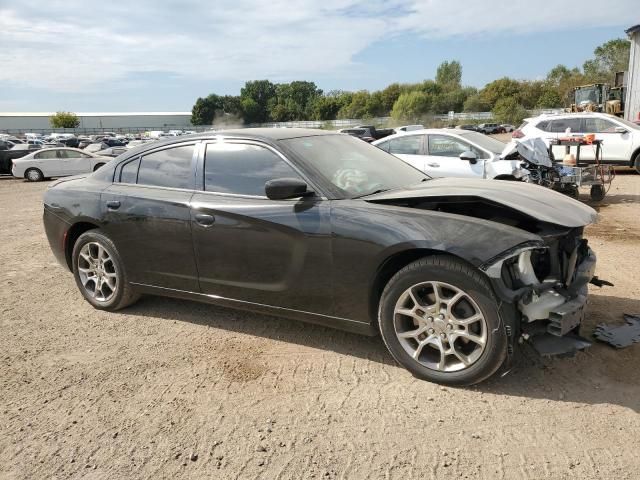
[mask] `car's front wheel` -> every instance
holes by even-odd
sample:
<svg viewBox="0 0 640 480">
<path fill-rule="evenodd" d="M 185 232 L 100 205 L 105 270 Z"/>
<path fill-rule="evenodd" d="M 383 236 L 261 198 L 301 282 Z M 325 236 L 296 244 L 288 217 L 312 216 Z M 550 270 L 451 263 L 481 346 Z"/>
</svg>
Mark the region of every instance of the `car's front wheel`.
<svg viewBox="0 0 640 480">
<path fill-rule="evenodd" d="M 86 300 L 96 308 L 113 311 L 123 308 L 135 302 L 140 297 L 132 288 L 128 281 L 125 269 L 115 245 L 107 236 L 96 230 L 90 230 L 79 237 L 74 246 L 72 254 L 73 272 L 77 286 Z"/>
<path fill-rule="evenodd" d="M 423 258 L 410 264 L 401 270 L 389 281 L 382 294 L 379 311 L 379 326 L 384 341 L 393 357 L 418 378 L 449 385 L 470 385 L 481 382 L 496 372 L 506 358 L 507 344 L 505 329 L 500 320 L 497 302 L 487 281 L 472 267 L 454 257 L 439 255 Z"/>
</svg>

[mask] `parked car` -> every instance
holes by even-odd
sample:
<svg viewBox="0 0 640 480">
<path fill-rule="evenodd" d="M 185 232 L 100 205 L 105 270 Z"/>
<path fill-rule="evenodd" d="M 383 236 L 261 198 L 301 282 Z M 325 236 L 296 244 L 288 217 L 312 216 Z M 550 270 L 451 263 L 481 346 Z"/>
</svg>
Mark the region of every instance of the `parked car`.
<svg viewBox="0 0 640 480">
<path fill-rule="evenodd" d="M 94 172 L 112 159 L 99 156 L 74 148 L 46 148 L 30 153 L 23 157 L 13 160 L 12 172 L 13 176 L 20 178 L 24 178 L 32 182 L 45 180 L 45 178 L 60 177 Z"/>
<path fill-rule="evenodd" d="M 395 133 L 394 129 L 390 128 L 382 129 L 377 128 L 372 125 L 362 125 L 354 128 L 365 129 L 366 131 L 365 136 L 373 138 L 375 140 L 380 139 Z"/>
<path fill-rule="evenodd" d="M 503 124 L 499 126 L 505 131 L 502 133 L 510 133 L 514 131 L 515 130 L 515 126 L 510 124 Z"/>
<path fill-rule="evenodd" d="M 11 174 L 11 170 L 14 160 L 27 155 L 38 147 L 25 144 L 21 144 L 15 145 L 14 143 L 7 140 L 0 140 L 0 174 Z"/>
<path fill-rule="evenodd" d="M 129 150 L 128 149 L 125 145 L 124 147 L 109 147 L 98 152 L 100 156 L 105 157 L 116 157 L 121 154 Z"/>
<path fill-rule="evenodd" d="M 425 128 L 423 125 L 405 125 L 407 126 L 402 126 L 394 128 L 395 132 L 397 133 L 410 131 L 417 130 L 421 130 Z"/>
<path fill-rule="evenodd" d="M 458 129 L 472 131 L 476 132 L 478 131 L 478 127 L 476 125 L 468 124 L 461 124 L 463 125 L 458 125 L 454 128 Z"/>
<path fill-rule="evenodd" d="M 373 142 L 373 145 L 396 156 L 432 177 L 466 177 L 470 178 L 514 180 L 523 177 L 525 173 L 522 169 L 518 160 L 504 160 L 499 157 L 505 147 L 504 143 L 476 132 L 459 129 L 427 129 L 398 134 Z"/>
<path fill-rule="evenodd" d="M 494 134 L 505 133 L 505 129 L 496 123 L 482 123 L 484 124 L 479 124 L 477 127 L 477 131 L 486 134 Z"/>
<path fill-rule="evenodd" d="M 369 131 L 363 128 L 345 128 L 347 129 L 342 129 L 338 131 L 340 133 L 350 135 L 365 141 L 365 142 L 370 143 L 376 140 L 370 135 Z"/>
<path fill-rule="evenodd" d="M 518 129 L 513 132 L 512 136 L 519 139 L 542 138 L 547 141 L 567 136 L 567 129 L 571 130 L 569 135 L 582 135 L 588 133 L 595 133 L 595 138 L 602 141 L 602 161 L 606 164 L 633 167 L 640 174 L 640 125 L 609 114 L 592 112 L 584 112 L 580 113 L 542 115 L 525 119 Z M 582 147 L 580 154 L 580 161 L 586 163 L 593 163 L 595 159 L 595 149 Z M 552 148 L 555 158 L 563 159 L 565 153 L 565 147 L 557 146 Z M 575 154 L 575 146 L 571 151 Z"/>
<path fill-rule="evenodd" d="M 293 318 L 369 335 L 381 334 L 392 356 L 417 377 L 447 384 L 474 384 L 496 373 L 519 342 L 554 341 L 559 351 L 574 345 L 574 337 L 564 335 L 578 330 L 596 260 L 582 235 L 584 227 L 597 219 L 594 209 L 549 189 L 518 182 L 497 182 L 469 179 L 432 179 L 395 157 L 350 136 L 316 130 L 288 129 L 242 129 L 159 141 L 126 153 L 92 174 L 52 182 L 44 195 L 44 227 L 52 250 L 59 262 L 72 271 L 82 297 L 97 309 L 118 310 L 132 304 L 143 293 L 179 297 Z"/>
</svg>

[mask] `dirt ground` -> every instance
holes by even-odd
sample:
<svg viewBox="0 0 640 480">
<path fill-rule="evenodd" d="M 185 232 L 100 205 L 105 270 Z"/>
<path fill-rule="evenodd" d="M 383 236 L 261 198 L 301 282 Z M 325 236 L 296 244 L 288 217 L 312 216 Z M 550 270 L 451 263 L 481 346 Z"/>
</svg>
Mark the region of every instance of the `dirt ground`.
<svg viewBox="0 0 640 480">
<path fill-rule="evenodd" d="M 640 471 L 640 343 L 621 351 L 599 343 L 574 358 L 542 361 L 529 353 L 519 359 L 513 372 L 472 389 L 445 388 L 415 379 L 392 361 L 379 338 L 368 338 L 311 325 L 185 301 L 148 297 L 120 313 L 101 313 L 82 300 L 71 275 L 54 261 L 41 225 L 41 196 L 47 185 L 0 178 L 0 479 L 76 478 L 101 479 L 125 478 L 374 479 L 417 478 L 524 479 L 637 479 Z M 590 335 L 597 322 L 622 323 L 622 312 L 640 313 L 640 175 L 620 175 L 599 208 L 601 223 L 588 229 L 588 238 L 599 257 L 598 275 L 615 283 L 615 288 L 592 289 L 584 335 Z"/>
</svg>

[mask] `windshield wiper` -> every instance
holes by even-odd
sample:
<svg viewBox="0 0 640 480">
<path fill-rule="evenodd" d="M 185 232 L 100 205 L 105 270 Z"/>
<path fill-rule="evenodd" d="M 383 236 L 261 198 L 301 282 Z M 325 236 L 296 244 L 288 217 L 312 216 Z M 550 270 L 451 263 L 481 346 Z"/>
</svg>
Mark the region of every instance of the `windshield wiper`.
<svg viewBox="0 0 640 480">
<path fill-rule="evenodd" d="M 351 198 L 355 199 L 362 198 L 367 196 L 374 195 L 380 193 L 386 192 L 392 189 L 388 188 L 384 188 L 386 189 L 379 189 L 369 193 L 354 197 Z"/>
</svg>

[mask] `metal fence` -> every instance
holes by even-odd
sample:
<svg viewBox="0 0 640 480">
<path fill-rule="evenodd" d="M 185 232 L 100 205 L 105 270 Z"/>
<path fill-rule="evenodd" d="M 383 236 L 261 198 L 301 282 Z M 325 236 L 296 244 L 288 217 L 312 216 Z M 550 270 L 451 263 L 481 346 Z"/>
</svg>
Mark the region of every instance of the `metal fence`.
<svg viewBox="0 0 640 480">
<path fill-rule="evenodd" d="M 361 119 L 341 119 L 321 121 L 298 121 L 255 123 L 242 126 L 244 127 L 305 128 L 320 128 L 339 129 L 351 127 L 358 125 L 397 126 L 398 122 L 389 117 L 377 117 Z M 100 128 L 78 128 L 68 129 L 60 128 L 38 129 L 29 129 L 30 133 L 48 134 L 53 133 L 71 133 L 77 135 L 84 135 L 101 134 L 108 131 L 118 134 L 143 134 L 149 131 L 160 131 L 159 127 L 150 127 Z M 415 121 L 405 123 L 419 123 L 427 125 L 440 123 L 444 124 L 451 123 L 458 123 L 467 121 L 493 121 L 493 112 L 451 112 L 446 114 L 431 115 Z M 202 125 L 187 127 L 175 127 L 167 126 L 164 130 L 178 129 L 202 132 L 214 129 L 224 129 L 229 127 L 221 126 Z M 542 114 L 552 114 L 563 113 L 564 109 L 541 109 L 528 111 L 530 116 L 536 116 Z M 0 133 L 11 134 L 25 134 L 25 129 L 3 129 Z"/>
</svg>

